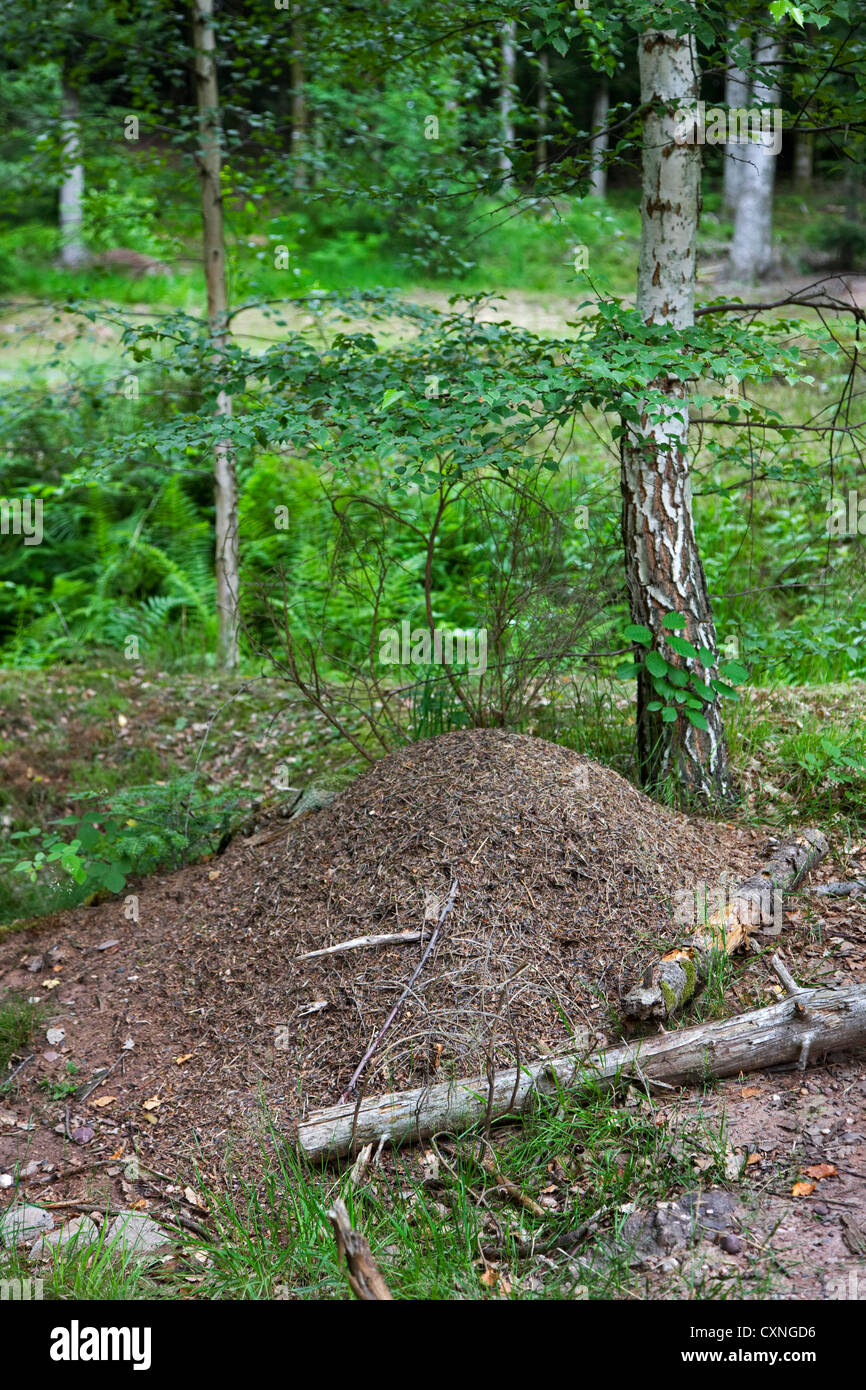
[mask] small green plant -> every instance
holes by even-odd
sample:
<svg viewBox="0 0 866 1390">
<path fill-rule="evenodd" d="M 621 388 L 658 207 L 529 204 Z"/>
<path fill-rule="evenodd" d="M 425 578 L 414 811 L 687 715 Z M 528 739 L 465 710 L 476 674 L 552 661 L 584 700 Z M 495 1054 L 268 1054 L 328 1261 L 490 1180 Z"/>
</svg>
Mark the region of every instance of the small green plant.
<svg viewBox="0 0 866 1390">
<path fill-rule="evenodd" d="M 635 678 L 645 670 L 653 689 L 659 697 L 648 704 L 648 711 L 660 712 L 663 723 L 673 723 L 683 714 L 693 726 L 703 730 L 708 728 L 704 710 L 719 698 L 737 701 L 741 698 L 733 685 L 742 684 L 748 677 L 748 671 L 735 660 L 720 661 L 719 654 L 704 646 L 698 648 L 676 632 L 686 627 L 686 617 L 675 612 L 668 612 L 662 621 L 668 647 L 679 656 L 699 662 L 706 671 L 717 669 L 720 674 L 704 680 L 695 672 L 674 664 L 663 655 L 649 628 L 632 623 L 623 630 L 626 639 L 647 649 L 646 656 L 641 660 L 620 663 L 615 673 L 619 679 Z"/>
<path fill-rule="evenodd" d="M 21 1053 L 44 1016 L 44 1009 L 21 995 L 11 994 L 0 1003 L 0 1071 L 5 1071 L 14 1055 Z M 0 1077 L 0 1093 L 4 1087 Z"/>
<path fill-rule="evenodd" d="M 57 1078 L 43 1077 L 39 1083 L 41 1088 L 48 1092 L 52 1100 L 63 1100 L 74 1095 L 78 1089 L 80 1082 L 73 1079 L 80 1070 L 80 1066 L 71 1060 L 66 1062 L 66 1077 Z"/>
</svg>

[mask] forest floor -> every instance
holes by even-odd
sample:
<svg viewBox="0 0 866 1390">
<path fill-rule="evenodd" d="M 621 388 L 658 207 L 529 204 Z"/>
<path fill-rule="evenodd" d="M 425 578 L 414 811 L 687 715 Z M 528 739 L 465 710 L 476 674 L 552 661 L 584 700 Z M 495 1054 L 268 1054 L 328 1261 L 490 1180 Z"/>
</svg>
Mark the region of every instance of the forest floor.
<svg viewBox="0 0 866 1390">
<path fill-rule="evenodd" d="M 771 836 L 805 823 L 767 752 L 745 778 L 773 797 L 774 824 L 759 824 L 746 808 L 736 821 L 692 823 L 645 799 L 617 774 L 563 747 L 505 735 L 451 735 L 380 762 L 331 806 L 286 826 L 274 801 L 262 796 L 261 764 L 292 756 L 307 775 L 322 733 L 298 712 L 277 733 L 263 702 L 240 700 L 207 743 L 208 778 L 247 781 L 246 827 L 219 857 L 128 884 L 124 897 L 56 913 L 0 937 L 0 989 L 38 1001 L 38 1033 L 12 1064 L 30 1057 L 0 1097 L 0 1173 L 10 1176 L 8 1199 L 34 1201 L 57 1217 L 121 1209 L 149 1213 L 178 1237 L 150 1278 L 149 1295 L 296 1297 L 340 1288 L 323 1211 L 347 1175 L 318 1178 L 295 1167 L 285 1143 L 302 1108 L 336 1098 L 420 949 L 404 945 L 297 965 L 301 952 L 364 932 L 418 927 L 445 895 L 452 872 L 461 887 L 448 946 L 400 1027 L 370 1092 L 479 1062 L 503 988 L 516 978 L 493 1060 L 506 1066 L 515 1033 L 526 1057 L 561 1047 L 573 1028 L 614 1036 L 615 1000 L 671 929 L 664 890 L 758 867 Z M 861 1062 L 841 1057 L 809 1069 L 741 1077 L 660 1101 L 636 1095 L 543 1111 L 524 1127 L 492 1132 L 499 1165 L 546 1212 L 544 1220 L 513 1209 L 461 1141 L 382 1155 L 355 1196 L 359 1218 L 396 1289 L 412 1297 L 863 1297 L 866 1292 L 866 1083 Z M 177 688 L 136 675 L 128 681 L 30 673 L 26 698 L 12 701 L 8 677 L 0 704 L 4 749 L 26 747 L 26 767 L 11 756 L 11 788 L 42 818 L 67 809 L 66 794 L 85 764 L 99 764 L 99 784 L 198 758 L 218 691 L 210 682 L 189 683 L 180 715 Z M 782 951 L 800 984 L 866 983 L 866 915 L 861 897 L 817 898 L 803 890 L 786 914 Z M 684 1023 L 742 1012 L 778 997 L 767 958 L 777 941 L 734 961 L 703 991 Z M 825 727 L 866 694 L 858 688 L 752 693 L 778 726 L 819 712 Z M 866 875 L 866 844 L 830 814 L 831 853 L 811 882 Z M 588 1219 L 595 1224 L 576 1249 L 551 1249 L 549 1238 Z"/>
</svg>

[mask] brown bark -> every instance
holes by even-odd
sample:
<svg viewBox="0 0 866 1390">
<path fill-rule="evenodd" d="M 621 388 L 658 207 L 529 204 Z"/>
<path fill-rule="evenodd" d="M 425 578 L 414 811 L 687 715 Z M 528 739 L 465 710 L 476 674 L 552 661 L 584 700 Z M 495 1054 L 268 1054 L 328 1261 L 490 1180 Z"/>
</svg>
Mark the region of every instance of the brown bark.
<svg viewBox="0 0 866 1390">
<path fill-rule="evenodd" d="M 833 989 L 805 989 L 779 1003 L 719 1022 L 675 1031 L 602 1050 L 585 1059 L 571 1053 L 500 1074 L 496 1080 L 497 1097 L 492 1117 L 517 1116 L 529 1110 L 537 1094 L 556 1095 L 564 1089 L 579 1091 L 613 1087 L 627 1081 L 649 1087 L 655 1082 L 664 1087 L 702 1083 L 708 1076 L 727 1077 L 793 1062 L 802 1069 L 829 1053 L 866 1046 L 866 985 Z M 370 1098 L 356 1108 L 352 1103 L 313 1111 L 299 1127 L 298 1148 L 311 1161 L 329 1160 L 349 1153 L 354 1146 L 383 1138 L 392 1143 L 422 1139 L 446 1128 L 455 1134 L 483 1120 L 488 1110 L 487 1082 L 479 1078 Z"/>
</svg>

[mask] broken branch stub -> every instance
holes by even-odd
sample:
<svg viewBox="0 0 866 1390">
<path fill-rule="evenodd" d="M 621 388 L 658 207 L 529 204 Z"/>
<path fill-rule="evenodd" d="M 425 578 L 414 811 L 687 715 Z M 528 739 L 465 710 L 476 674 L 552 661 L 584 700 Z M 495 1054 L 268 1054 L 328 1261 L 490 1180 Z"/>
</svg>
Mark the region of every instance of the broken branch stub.
<svg viewBox="0 0 866 1390">
<path fill-rule="evenodd" d="M 780 930 L 784 893 L 793 890 L 803 878 L 828 852 L 828 842 L 820 831 L 808 828 L 792 842 L 779 847 L 759 872 L 741 883 L 732 893 L 726 906 L 697 927 L 696 931 L 681 945 L 671 950 L 648 968 L 643 977 L 622 999 L 624 1017 L 632 1019 L 663 1019 L 675 1013 L 691 998 L 699 979 L 705 975 L 714 953 L 731 954 L 744 947 L 753 929 Z"/>
</svg>

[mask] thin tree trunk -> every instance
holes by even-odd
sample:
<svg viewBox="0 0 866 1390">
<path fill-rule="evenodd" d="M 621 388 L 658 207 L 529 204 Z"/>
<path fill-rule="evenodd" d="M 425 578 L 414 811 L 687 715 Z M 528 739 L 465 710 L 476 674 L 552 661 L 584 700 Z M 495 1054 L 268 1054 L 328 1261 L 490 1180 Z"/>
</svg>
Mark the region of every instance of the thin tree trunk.
<svg viewBox="0 0 866 1390">
<path fill-rule="evenodd" d="M 813 177 L 814 161 L 814 135 L 811 131 L 798 130 L 795 134 L 793 169 L 795 186 L 799 192 L 807 192 L 811 185 Z"/>
<path fill-rule="evenodd" d="M 730 261 L 731 274 L 736 281 L 751 285 L 769 270 L 772 262 L 772 211 L 776 156 L 772 148 L 772 137 L 769 131 L 759 138 L 741 146 L 742 155 Z M 771 108 L 779 107 L 779 89 L 774 77 L 764 79 L 757 75 L 752 86 L 751 109 L 762 111 L 769 124 L 773 125 Z M 781 48 L 770 34 L 764 33 L 759 37 L 754 50 L 755 68 L 772 67 L 778 60 Z"/>
<path fill-rule="evenodd" d="M 746 152 L 743 146 L 729 140 L 724 147 L 725 157 L 723 179 L 723 208 L 731 217 L 735 213 L 742 169 L 742 160 Z M 725 106 L 729 112 L 748 108 L 750 87 L 748 73 L 731 62 L 726 73 L 725 92 Z M 728 27 L 731 38 L 731 48 L 750 50 L 751 41 L 747 39 L 738 44 L 736 37 L 736 25 L 732 24 Z"/>
<path fill-rule="evenodd" d="M 59 190 L 59 216 L 61 239 L 59 262 L 62 267 L 69 269 L 79 268 L 87 263 L 88 257 L 83 238 L 84 167 L 82 157 L 80 103 L 77 92 L 64 84 L 62 99 L 61 129 L 62 133 L 63 167 Z"/>
<path fill-rule="evenodd" d="M 539 57 L 537 116 L 536 171 L 538 175 L 545 171 L 547 163 L 548 98 L 549 68 L 549 59 L 547 53 L 542 53 Z"/>
<path fill-rule="evenodd" d="M 204 257 L 210 331 L 218 362 L 228 343 L 227 322 L 228 305 L 221 183 L 220 111 L 215 59 L 215 40 L 213 22 L 213 0 L 194 0 L 195 12 L 196 81 L 199 118 Z M 214 450 L 216 571 L 220 661 L 223 669 L 232 670 L 238 663 L 238 604 L 239 586 L 237 488 L 233 451 L 229 440 L 216 443 Z M 231 416 L 232 398 L 221 388 L 217 401 L 217 415 Z"/>
<path fill-rule="evenodd" d="M 293 186 L 296 191 L 303 191 L 309 185 L 304 160 L 307 148 L 307 115 L 304 62 L 305 31 L 300 13 L 300 6 L 296 5 L 293 10 L 292 57 L 290 67 L 291 101 L 291 149 L 293 161 Z"/>
<path fill-rule="evenodd" d="M 609 111 L 609 84 L 605 77 L 597 89 L 593 107 L 592 122 L 593 131 L 598 133 L 593 135 L 590 142 L 592 156 L 591 177 L 591 192 L 602 199 L 606 196 L 607 178 L 607 166 L 604 158 L 608 149 L 609 137 L 606 129 Z"/>
<path fill-rule="evenodd" d="M 503 25 L 501 33 L 500 78 L 499 106 L 500 110 L 500 135 L 502 146 L 499 158 L 499 167 L 508 182 L 512 169 L 511 151 L 514 141 L 513 108 L 514 104 L 513 92 L 515 73 L 516 51 L 515 43 L 516 29 L 516 21 L 508 21 Z"/>
<path fill-rule="evenodd" d="M 662 620 L 669 611 L 679 612 L 686 620 L 685 636 L 696 646 L 717 650 L 714 619 L 694 531 L 688 457 L 688 403 L 682 383 L 666 377 L 653 384 L 664 391 L 671 403 L 657 418 L 627 423 L 621 446 L 622 529 L 632 622 L 649 628 L 666 661 L 689 670 L 693 664 L 670 649 Z M 700 144 L 678 144 L 675 139 L 677 108 L 696 105 L 699 93 L 697 59 L 692 35 L 652 30 L 639 38 L 641 101 L 651 107 L 644 120 L 642 230 L 636 307 L 646 323 L 685 328 L 694 323 L 695 254 L 700 192 Z M 644 670 L 637 682 L 637 743 L 640 781 L 649 788 L 670 782 L 681 799 L 713 802 L 730 798 L 735 791 L 718 703 L 704 707 L 707 731 L 693 727 L 682 712 L 669 724 L 647 706 L 656 699 Z"/>
</svg>

